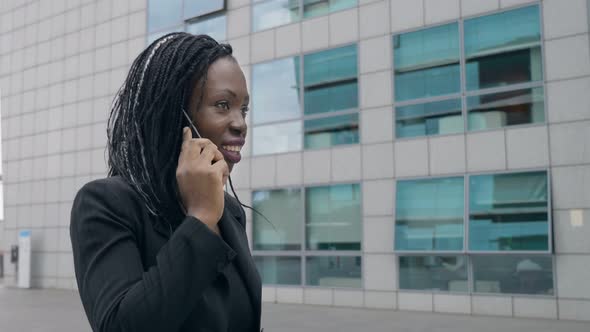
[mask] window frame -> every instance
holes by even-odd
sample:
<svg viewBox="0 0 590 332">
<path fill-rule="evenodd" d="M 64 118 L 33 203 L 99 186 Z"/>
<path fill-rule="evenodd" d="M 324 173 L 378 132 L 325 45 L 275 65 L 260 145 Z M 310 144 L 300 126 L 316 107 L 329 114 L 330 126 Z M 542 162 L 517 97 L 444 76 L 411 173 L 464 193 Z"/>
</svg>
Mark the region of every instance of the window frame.
<svg viewBox="0 0 590 332">
<path fill-rule="evenodd" d="M 548 118 L 546 77 L 547 73 L 546 62 L 546 56 L 544 38 L 544 16 L 542 4 L 538 0 L 534 2 L 497 10 L 490 12 L 462 17 L 457 20 L 434 24 L 400 31 L 390 36 L 390 47 L 392 51 L 391 57 L 393 66 L 391 78 L 394 83 L 395 79 L 395 52 L 393 48 L 395 37 L 407 33 L 415 32 L 446 25 L 457 22 L 459 30 L 459 49 L 460 89 L 459 93 L 455 93 L 429 97 L 425 97 L 402 101 L 398 102 L 395 97 L 395 86 L 393 83 L 392 100 L 393 124 L 393 136 L 395 140 L 405 140 L 422 139 L 430 137 L 441 137 L 453 135 L 485 132 L 495 130 L 501 130 L 531 127 L 536 127 L 547 124 Z M 527 82 L 474 90 L 467 90 L 466 68 L 465 39 L 464 21 L 494 15 L 521 9 L 527 7 L 537 7 L 539 18 L 539 33 L 540 38 L 539 42 L 541 61 L 542 79 L 538 81 L 531 81 Z M 541 88 L 543 95 L 543 102 L 544 120 L 541 122 L 534 122 L 512 125 L 504 125 L 500 127 L 495 127 L 479 129 L 469 129 L 467 103 L 467 98 L 485 95 L 525 89 L 534 89 Z M 403 137 L 398 137 L 397 128 L 396 108 L 399 107 L 448 100 L 457 98 L 461 100 L 462 109 L 461 114 L 463 122 L 463 131 L 456 133 L 432 134 L 427 134 L 419 136 Z"/>
<path fill-rule="evenodd" d="M 355 42 L 350 42 L 343 44 L 319 49 L 306 52 L 301 52 L 294 55 L 276 58 L 270 60 L 252 64 L 252 68 L 257 65 L 266 64 L 287 59 L 293 59 L 298 57 L 298 69 L 299 81 L 297 85 L 299 96 L 298 100 L 299 104 L 298 116 L 285 120 L 276 120 L 251 124 L 251 135 L 252 157 L 270 156 L 305 151 L 311 151 L 357 145 L 361 144 L 362 131 L 362 127 L 360 123 L 361 113 L 360 76 L 359 47 L 359 43 Z M 354 45 L 356 56 L 356 60 L 357 70 L 356 74 L 357 94 L 357 107 L 334 111 L 311 114 L 305 115 L 305 93 L 304 60 L 305 56 L 331 50 L 349 47 Z M 342 116 L 344 115 L 357 115 L 359 120 L 357 129 L 358 135 L 358 142 L 349 144 L 332 145 L 327 147 L 309 148 L 305 148 L 305 120 L 314 120 Z M 301 149 L 281 152 L 254 154 L 254 137 L 253 133 L 256 127 L 263 126 L 285 124 L 283 123 L 298 122 L 301 134 L 300 141 Z M 254 96 L 257 92 L 253 89 L 255 76 L 252 73 L 249 84 L 252 88 L 250 92 L 251 100 L 254 100 Z M 329 82 L 339 82 L 352 80 L 351 76 L 345 79 L 335 80 Z M 255 105 L 252 105 L 252 111 L 255 112 Z M 254 73 L 254 67 L 250 70 Z M 320 84 L 326 84 L 325 81 Z"/>
<path fill-rule="evenodd" d="M 400 292 L 415 293 L 433 293 L 467 295 L 486 295 L 501 296 L 538 297 L 552 298 L 556 298 L 556 256 L 554 252 L 553 217 L 552 213 L 553 209 L 552 194 L 552 180 L 551 167 L 545 168 L 528 168 L 515 170 L 493 171 L 479 172 L 460 174 L 452 174 L 441 176 L 421 176 L 397 178 L 394 187 L 395 192 L 394 197 L 397 197 L 397 181 L 402 180 L 415 180 L 426 179 L 447 178 L 460 176 L 464 176 L 464 227 L 463 250 L 442 250 L 438 251 L 432 250 L 425 250 L 421 251 L 413 250 L 397 250 L 395 234 L 393 234 L 393 246 L 392 251 L 394 255 L 396 263 L 396 269 L 399 276 L 399 260 L 401 256 L 465 256 L 467 263 L 468 291 L 464 292 L 433 290 L 421 290 L 401 289 L 399 277 L 396 279 L 396 287 Z M 545 172 L 547 179 L 547 207 L 548 249 L 544 251 L 518 250 L 510 251 L 473 251 L 469 249 L 469 218 L 470 208 L 469 204 L 470 190 L 470 176 L 528 173 L 533 173 L 535 172 Z M 505 255 L 520 256 L 533 256 L 550 257 L 552 264 L 553 288 L 553 294 L 549 295 L 542 294 L 502 293 L 497 293 L 475 292 L 474 277 L 474 271 L 472 257 L 477 256 L 507 256 Z M 394 232 L 396 225 L 396 209 L 395 208 L 393 214 Z"/>
<path fill-rule="evenodd" d="M 344 182 L 337 182 L 326 184 L 296 185 L 284 186 L 274 186 L 252 189 L 250 193 L 252 198 L 255 191 L 268 191 L 280 189 L 300 189 L 300 200 L 302 205 L 303 213 L 301 213 L 300 227 L 302 236 L 299 250 L 257 250 L 253 248 L 254 238 L 251 242 L 251 254 L 253 257 L 260 256 L 267 256 L 276 257 L 281 256 L 300 257 L 301 284 L 297 285 L 271 284 L 263 284 L 263 286 L 277 287 L 297 287 L 329 289 L 364 290 L 364 282 L 363 263 L 364 259 L 363 246 L 363 207 L 363 194 L 361 181 L 355 182 L 346 181 Z M 358 251 L 352 250 L 307 250 L 306 244 L 307 242 L 307 232 L 306 215 L 307 207 L 305 194 L 307 188 L 330 186 L 336 185 L 359 185 L 359 192 L 360 224 L 361 224 L 359 237 L 360 239 L 360 248 Z M 307 270 L 306 266 L 308 257 L 320 257 L 318 256 L 329 257 L 359 257 L 361 261 L 361 267 L 360 288 L 329 286 L 323 286 L 307 284 Z M 252 229 L 254 221 L 252 217 Z"/>
</svg>

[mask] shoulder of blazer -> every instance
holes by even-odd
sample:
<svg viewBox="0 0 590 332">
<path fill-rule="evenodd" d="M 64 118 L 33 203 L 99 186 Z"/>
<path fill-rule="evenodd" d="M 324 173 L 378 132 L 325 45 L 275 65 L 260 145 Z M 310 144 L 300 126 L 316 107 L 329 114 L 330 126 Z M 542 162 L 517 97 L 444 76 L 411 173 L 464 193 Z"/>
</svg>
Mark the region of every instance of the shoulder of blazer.
<svg viewBox="0 0 590 332">
<path fill-rule="evenodd" d="M 229 193 L 225 192 L 225 198 L 226 206 L 227 208 L 234 217 L 240 222 L 241 226 L 245 229 L 246 220 L 245 213 L 242 207 L 235 198 L 230 195 Z"/>
<path fill-rule="evenodd" d="M 117 219 L 129 224 L 130 227 L 137 228 L 136 222 L 141 219 L 140 214 L 148 212 L 136 191 L 120 176 L 114 176 L 105 178 L 94 180 L 84 185 L 78 192 L 74 200 L 73 209 L 72 213 L 77 212 L 74 210 L 92 207 L 102 207 L 107 211 L 119 217 Z"/>
</svg>

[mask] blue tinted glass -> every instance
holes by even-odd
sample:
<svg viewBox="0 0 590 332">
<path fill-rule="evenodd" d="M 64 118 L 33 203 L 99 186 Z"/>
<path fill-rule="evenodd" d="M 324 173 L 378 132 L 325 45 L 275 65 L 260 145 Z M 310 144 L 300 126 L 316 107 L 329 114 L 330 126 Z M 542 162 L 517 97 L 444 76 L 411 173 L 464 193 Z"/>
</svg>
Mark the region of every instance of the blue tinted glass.
<svg viewBox="0 0 590 332">
<path fill-rule="evenodd" d="M 156 32 L 149 35 L 148 36 L 148 45 L 163 36 L 170 33 L 175 32 L 183 31 L 183 27 L 182 26 L 178 26 L 170 29 L 168 29 L 161 31 Z"/>
<path fill-rule="evenodd" d="M 305 89 L 304 96 L 305 114 L 313 114 L 337 111 L 342 110 L 356 109 L 358 106 L 358 84 L 356 78 L 353 79 L 333 84 L 317 86 Z"/>
<path fill-rule="evenodd" d="M 299 79 L 299 57 L 293 57 L 261 64 L 254 65 L 252 71 L 252 119 L 254 124 L 286 120 L 297 118 L 301 116 L 300 103 L 300 96 L 298 83 Z"/>
<path fill-rule="evenodd" d="M 488 52 L 497 53 L 498 51 L 525 46 L 532 44 L 534 45 L 540 42 L 540 34 L 539 11 L 538 6 L 531 6 L 523 8 L 485 16 L 467 20 L 464 23 L 465 45 L 465 52 L 467 57 L 477 56 L 483 53 Z"/>
<path fill-rule="evenodd" d="M 271 223 L 255 212 L 252 217 L 253 221 L 252 227 L 253 245 L 253 250 L 299 250 L 301 247 L 303 214 L 302 212 L 303 206 L 300 189 L 278 189 L 280 190 L 260 191 L 254 191 L 252 195 L 252 206 L 267 218 Z"/>
<path fill-rule="evenodd" d="M 406 106 L 396 107 L 396 135 L 398 138 L 405 137 L 412 137 L 428 135 L 457 133 L 463 131 L 462 109 L 460 98 L 422 104 L 417 104 Z"/>
<path fill-rule="evenodd" d="M 470 218 L 469 229 L 470 238 L 469 249 L 476 251 L 516 251 L 520 250 L 535 251 L 545 251 L 549 249 L 547 175 L 545 171 L 539 172 L 487 175 L 471 176 L 470 181 Z"/>
<path fill-rule="evenodd" d="M 253 5 L 253 31 L 257 31 L 274 27 L 290 23 L 299 20 L 299 0 L 273 0 L 259 3 Z"/>
<path fill-rule="evenodd" d="M 357 0 L 303 0 L 304 8 L 304 18 L 308 18 L 328 14 L 335 11 L 355 7 L 357 4 Z"/>
<path fill-rule="evenodd" d="M 540 43 L 540 28 L 538 6 L 532 6 L 477 18 L 465 21 L 466 82 L 468 90 L 473 90 L 533 81 L 539 81 L 543 79 L 541 50 Z"/>
<path fill-rule="evenodd" d="M 467 257 L 463 256 L 401 256 L 399 259 L 399 288 L 405 290 L 429 290 L 459 292 L 468 292 L 467 264 Z"/>
<path fill-rule="evenodd" d="M 347 114 L 349 115 L 336 116 L 309 120 L 305 120 L 304 124 L 305 136 L 305 148 L 323 148 L 345 144 L 354 144 L 359 142 L 359 136 L 358 129 L 359 123 L 358 118 L 358 114 Z"/>
<path fill-rule="evenodd" d="M 180 24 L 183 22 L 183 0 L 148 0 L 148 31 L 151 32 L 172 26 Z"/>
<path fill-rule="evenodd" d="M 455 93 L 459 92 L 460 86 L 459 53 L 459 43 L 458 24 L 455 23 L 394 36 L 395 97 L 397 101 Z"/>
<path fill-rule="evenodd" d="M 396 250 L 462 250 L 463 246 L 464 194 L 464 184 L 463 177 L 397 181 L 395 244 Z"/>
<path fill-rule="evenodd" d="M 212 13 L 218 11 L 223 10 L 225 5 L 225 0 L 205 0 L 207 1 L 199 0 L 184 0 L 184 18 L 188 19 Z"/>
<path fill-rule="evenodd" d="M 480 256 L 471 256 L 473 271 L 474 284 L 473 286 L 474 292 L 481 293 L 529 294 L 548 295 L 554 295 L 553 265 L 551 256 L 529 255 L 484 255 Z"/>
<path fill-rule="evenodd" d="M 257 126 L 252 129 L 253 143 L 253 154 L 256 155 L 278 153 L 301 150 L 302 146 L 302 125 L 301 121 L 294 121 L 285 123 Z"/>
<path fill-rule="evenodd" d="M 220 15 L 201 20 L 187 24 L 186 28 L 187 32 L 197 35 L 202 34 L 206 34 L 210 36 L 216 40 L 220 42 L 225 41 L 226 37 L 226 15 Z"/>
<path fill-rule="evenodd" d="M 541 123 L 545 121 L 544 98 L 543 87 L 539 88 L 516 90 L 506 92 L 467 97 L 468 121 L 469 130 L 474 130 L 496 128 L 507 126 L 534 123 Z"/>
<path fill-rule="evenodd" d="M 304 56 L 304 87 L 346 80 L 357 77 L 357 53 L 356 44 L 348 46 L 332 49 L 316 53 L 310 54 Z"/>
<path fill-rule="evenodd" d="M 361 257 L 335 256 L 324 256 L 320 257 L 306 257 L 306 285 L 330 287 L 344 287 L 359 288 L 362 286 L 361 279 L 362 272 L 361 261 Z"/>
<path fill-rule="evenodd" d="M 255 256 L 254 259 L 263 283 L 269 285 L 301 285 L 301 257 L 269 256 Z"/>
<path fill-rule="evenodd" d="M 308 250 L 361 250 L 361 225 L 360 186 L 357 184 L 344 184 L 338 185 L 306 188 L 306 241 Z"/>
</svg>

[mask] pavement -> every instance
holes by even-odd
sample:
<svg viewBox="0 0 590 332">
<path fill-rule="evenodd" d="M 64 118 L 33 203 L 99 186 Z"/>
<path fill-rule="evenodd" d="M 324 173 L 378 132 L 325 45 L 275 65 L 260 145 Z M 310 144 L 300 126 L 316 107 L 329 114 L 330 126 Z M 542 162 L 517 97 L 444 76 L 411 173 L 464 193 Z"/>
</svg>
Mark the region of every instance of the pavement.
<svg viewBox="0 0 590 332">
<path fill-rule="evenodd" d="M 357 332 L 361 331 L 380 332 L 517 332 L 590 332 L 590 322 L 562 321 L 538 319 L 523 319 L 443 314 L 329 307 L 323 306 L 273 304 L 265 303 L 263 307 L 263 326 L 266 332 L 322 331 L 329 332 Z M 43 289 L 25 290 L 7 288 L 0 288 L 0 332 L 91 332 L 76 291 Z"/>
</svg>

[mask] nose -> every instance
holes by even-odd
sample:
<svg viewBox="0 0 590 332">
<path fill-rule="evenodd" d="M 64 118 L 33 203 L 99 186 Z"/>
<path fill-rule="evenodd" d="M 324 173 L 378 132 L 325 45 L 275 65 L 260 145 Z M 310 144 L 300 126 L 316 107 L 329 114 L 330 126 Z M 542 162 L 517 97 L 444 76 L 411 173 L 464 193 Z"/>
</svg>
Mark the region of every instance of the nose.
<svg viewBox="0 0 590 332">
<path fill-rule="evenodd" d="M 242 111 L 243 110 L 239 109 L 232 112 L 229 113 L 231 113 L 230 118 L 230 130 L 233 134 L 241 137 L 245 137 L 247 130 L 247 125 L 245 117 L 242 115 Z"/>
</svg>

